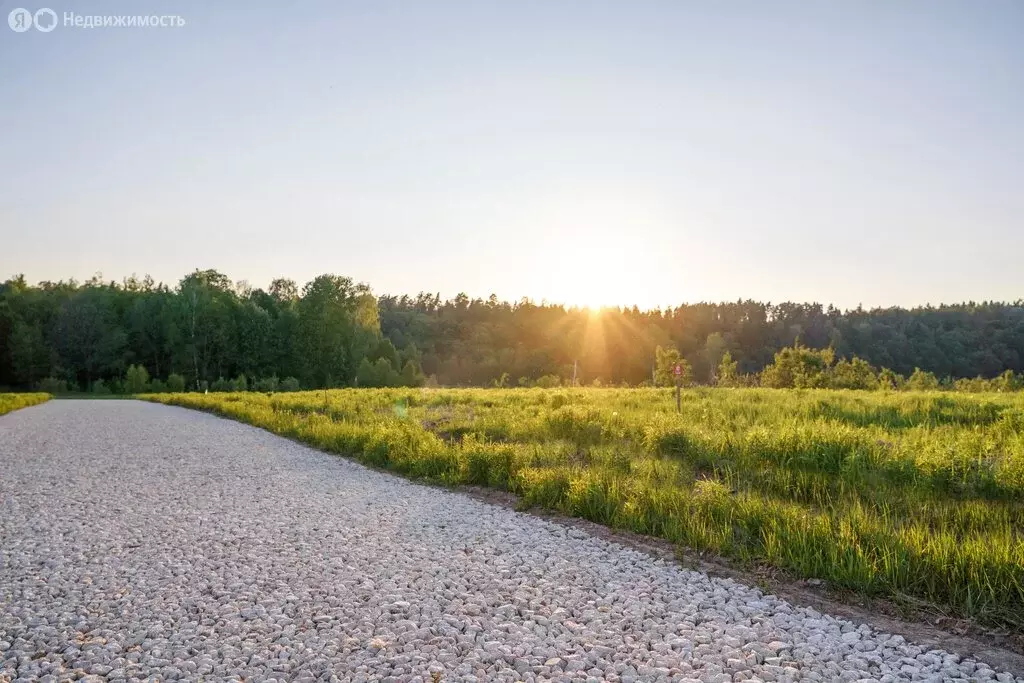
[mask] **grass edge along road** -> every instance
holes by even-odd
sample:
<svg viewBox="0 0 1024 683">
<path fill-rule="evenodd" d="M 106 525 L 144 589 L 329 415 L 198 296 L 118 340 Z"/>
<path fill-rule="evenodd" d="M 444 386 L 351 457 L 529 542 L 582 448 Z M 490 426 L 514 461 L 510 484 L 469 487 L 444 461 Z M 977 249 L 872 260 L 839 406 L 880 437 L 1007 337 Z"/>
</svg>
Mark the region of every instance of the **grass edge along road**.
<svg viewBox="0 0 1024 683">
<path fill-rule="evenodd" d="M 0 393 L 0 415 L 2 415 L 26 407 L 43 403 L 53 398 L 49 393 Z"/>
<path fill-rule="evenodd" d="M 684 391 L 682 414 L 676 415 L 671 391 L 655 389 L 499 390 L 343 389 L 285 394 L 238 393 L 141 395 L 147 400 L 213 412 L 408 477 L 448 485 L 469 484 L 510 491 L 527 507 L 535 505 L 756 565 L 768 565 L 872 597 L 924 600 L 956 614 L 1020 631 L 1024 603 L 1024 395 L 952 396 L 929 392 L 873 394 L 824 390 L 708 389 Z"/>
</svg>

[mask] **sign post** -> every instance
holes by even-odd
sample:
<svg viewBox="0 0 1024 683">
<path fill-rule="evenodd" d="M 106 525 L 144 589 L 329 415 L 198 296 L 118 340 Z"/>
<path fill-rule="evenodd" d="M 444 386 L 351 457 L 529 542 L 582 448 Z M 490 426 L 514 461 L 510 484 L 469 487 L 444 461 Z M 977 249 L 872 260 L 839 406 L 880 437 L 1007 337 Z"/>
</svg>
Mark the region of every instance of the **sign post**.
<svg viewBox="0 0 1024 683">
<path fill-rule="evenodd" d="M 673 369 L 673 373 L 675 380 L 677 413 L 681 413 L 681 381 L 682 369 L 681 364 L 677 363 Z"/>
</svg>

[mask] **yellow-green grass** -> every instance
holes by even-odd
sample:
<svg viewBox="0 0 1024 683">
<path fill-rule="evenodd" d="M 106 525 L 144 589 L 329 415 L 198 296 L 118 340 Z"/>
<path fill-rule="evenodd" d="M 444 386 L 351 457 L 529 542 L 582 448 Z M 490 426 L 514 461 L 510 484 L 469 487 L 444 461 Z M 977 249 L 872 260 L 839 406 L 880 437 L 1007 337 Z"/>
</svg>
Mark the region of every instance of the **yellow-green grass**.
<svg viewBox="0 0 1024 683">
<path fill-rule="evenodd" d="M 705 389 L 684 390 L 679 414 L 670 389 L 468 389 L 462 390 L 346 389 L 301 393 L 155 394 L 143 398 L 214 412 L 400 474 L 446 484 L 471 484 L 512 491 L 527 506 L 537 505 L 748 562 L 770 565 L 872 596 L 920 598 L 960 614 L 1019 628 L 1024 624 L 1024 394 L 863 393 L 819 390 Z"/>
<path fill-rule="evenodd" d="M 53 397 L 47 393 L 0 393 L 0 416 L 18 409 L 42 403 Z"/>
</svg>

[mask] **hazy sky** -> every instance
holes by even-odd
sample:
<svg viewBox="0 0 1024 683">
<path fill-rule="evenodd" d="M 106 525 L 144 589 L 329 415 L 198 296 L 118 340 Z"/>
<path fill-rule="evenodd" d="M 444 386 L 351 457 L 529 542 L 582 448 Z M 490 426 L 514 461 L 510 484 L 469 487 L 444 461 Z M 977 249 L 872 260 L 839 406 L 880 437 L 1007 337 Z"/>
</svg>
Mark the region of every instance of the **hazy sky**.
<svg viewBox="0 0 1024 683">
<path fill-rule="evenodd" d="M 22 271 L 30 281 L 144 274 L 172 283 L 194 268 L 213 268 L 261 287 L 278 275 L 305 282 L 323 271 L 349 275 L 381 293 L 433 292 L 588 303 L 637 303 L 644 306 L 703 300 L 813 300 L 845 307 L 1024 298 L 1024 3 L 1018 0 L 793 2 L 430 1 L 227 2 L 160 0 L 76 3 L 54 0 L 48 6 L 62 14 L 180 14 L 184 28 L 73 28 L 16 33 L 0 23 L 0 279 Z M 43 5 L 4 0 L 2 11 Z"/>
</svg>

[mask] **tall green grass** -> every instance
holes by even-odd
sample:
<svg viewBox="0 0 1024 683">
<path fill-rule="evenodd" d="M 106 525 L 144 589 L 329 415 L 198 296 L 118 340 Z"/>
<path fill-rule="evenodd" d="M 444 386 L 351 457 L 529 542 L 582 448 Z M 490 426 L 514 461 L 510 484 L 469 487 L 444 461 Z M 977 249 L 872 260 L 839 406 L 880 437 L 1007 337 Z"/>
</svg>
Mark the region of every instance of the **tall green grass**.
<svg viewBox="0 0 1024 683">
<path fill-rule="evenodd" d="M 53 397 L 47 393 L 0 393 L 0 416 L 18 409 L 42 403 Z"/>
<path fill-rule="evenodd" d="M 987 621 L 1024 629 L 1024 394 L 860 393 L 820 390 L 700 389 L 684 392 L 679 414 L 670 390 L 648 389 L 481 390 L 349 389 L 281 394 L 157 394 L 144 398 L 213 412 L 408 476 L 445 484 L 471 484 L 514 492 L 525 506 L 540 506 L 752 563 L 767 564 L 868 595 L 892 598 L 909 595 Z"/>
</svg>

